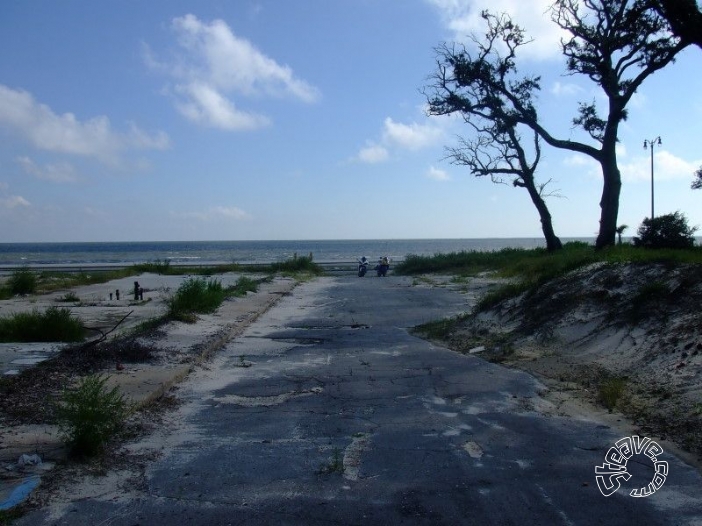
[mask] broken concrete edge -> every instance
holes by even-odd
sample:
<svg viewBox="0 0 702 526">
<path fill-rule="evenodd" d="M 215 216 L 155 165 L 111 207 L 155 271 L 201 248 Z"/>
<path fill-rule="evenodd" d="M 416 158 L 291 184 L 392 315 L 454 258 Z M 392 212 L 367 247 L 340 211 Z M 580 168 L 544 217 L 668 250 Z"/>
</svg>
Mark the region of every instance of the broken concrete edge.
<svg viewBox="0 0 702 526">
<path fill-rule="evenodd" d="M 147 406 L 160 398 L 174 386 L 179 383 L 196 368 L 208 360 L 230 340 L 239 336 L 254 322 L 279 302 L 283 296 L 290 293 L 300 283 L 296 280 L 291 280 L 280 290 L 274 290 L 265 292 L 272 297 L 258 308 L 252 310 L 247 317 L 240 321 L 225 325 L 225 329 L 212 340 L 206 343 L 195 357 L 192 363 L 176 368 L 175 372 L 166 379 L 159 382 L 157 386 L 148 394 L 142 397 L 130 396 L 127 392 L 126 396 L 130 397 L 135 405 L 137 410 Z M 111 375 L 112 384 L 119 387 L 120 375 Z"/>
</svg>

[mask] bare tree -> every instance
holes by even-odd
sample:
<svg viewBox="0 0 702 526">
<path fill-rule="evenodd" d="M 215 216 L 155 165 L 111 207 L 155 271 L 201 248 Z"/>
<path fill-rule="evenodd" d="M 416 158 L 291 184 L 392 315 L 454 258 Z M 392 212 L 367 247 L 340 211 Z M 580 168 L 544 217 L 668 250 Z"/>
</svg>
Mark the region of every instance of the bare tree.
<svg viewBox="0 0 702 526">
<path fill-rule="evenodd" d="M 449 157 L 456 164 L 467 166 L 476 177 L 489 176 L 494 183 L 504 183 L 508 178 L 513 186 L 526 189 L 539 215 L 548 250 L 553 251 L 562 248 L 562 243 L 554 232 L 551 215 L 544 199 L 545 184 L 536 184 L 535 173 L 542 154 L 538 134 L 531 130 L 532 146 L 528 153 L 516 128 L 521 125 L 502 98 L 488 86 L 477 83 L 464 86 L 464 92 L 460 94 L 454 89 L 463 83 L 455 76 L 463 73 L 456 60 L 463 61 L 468 55 L 464 47 L 460 51 L 445 45 L 437 49 L 437 72 L 432 78 L 433 83 L 424 90 L 429 106 L 428 113 L 435 115 L 445 115 L 459 111 L 465 122 L 475 131 L 476 139 L 459 138 L 459 146 L 447 148 Z M 505 45 L 505 52 L 498 51 L 498 31 L 490 30 L 483 43 L 475 39 L 479 52 L 472 62 L 475 74 L 483 76 L 501 76 L 503 82 L 514 73 L 514 62 L 517 50 L 524 42 L 524 34 L 521 29 L 513 25 L 504 17 L 498 18 L 483 14 L 491 28 L 503 27 L 502 41 Z M 528 89 L 522 104 L 530 105 Z M 528 86 L 533 79 L 522 79 Z"/>
<path fill-rule="evenodd" d="M 509 181 L 512 186 L 525 189 L 529 196 L 539 215 L 542 230 L 548 251 L 554 251 L 562 248 L 562 244 L 554 231 L 551 215 L 544 198 L 550 194 L 545 194 L 545 188 L 550 181 L 540 184 L 536 182 L 535 173 L 541 157 L 541 148 L 538 134 L 529 129 L 532 141 L 531 152 L 527 152 L 521 137 L 517 131 L 516 124 L 511 125 L 477 122 L 472 117 L 468 122 L 477 133 L 477 138 L 470 140 L 459 138 L 459 146 L 447 148 L 450 157 L 455 164 L 467 166 L 476 177 L 488 176 L 493 183 L 505 184 Z M 532 153 L 530 161 L 528 153 Z"/>
<path fill-rule="evenodd" d="M 599 163 L 603 177 L 600 224 L 596 248 L 615 245 L 621 181 L 615 150 L 619 125 L 627 116 L 626 105 L 646 78 L 673 61 L 675 55 L 687 45 L 665 31 L 667 24 L 651 7 L 651 0 L 557 0 L 552 8 L 552 17 L 555 23 L 570 33 L 572 37 L 562 42 L 562 51 L 566 58 L 568 73 L 586 75 L 603 90 L 607 101 L 606 114 L 601 116 L 595 103 L 581 103 L 573 123 L 588 135 L 593 144 L 553 136 L 540 122 L 534 101 L 540 89 L 540 77 L 518 77 L 515 60 L 516 50 L 526 43 L 523 31 L 506 16 L 482 13 L 489 29 L 483 39 L 472 38 L 478 50 L 473 56 L 464 48 L 440 55 L 436 78 L 441 80 L 430 106 L 444 114 L 456 112 L 466 115 L 490 106 L 500 109 L 493 113 L 496 122 L 525 124 L 551 146 L 588 155 Z M 496 51 L 502 46 L 509 52 L 503 57 Z"/>
</svg>

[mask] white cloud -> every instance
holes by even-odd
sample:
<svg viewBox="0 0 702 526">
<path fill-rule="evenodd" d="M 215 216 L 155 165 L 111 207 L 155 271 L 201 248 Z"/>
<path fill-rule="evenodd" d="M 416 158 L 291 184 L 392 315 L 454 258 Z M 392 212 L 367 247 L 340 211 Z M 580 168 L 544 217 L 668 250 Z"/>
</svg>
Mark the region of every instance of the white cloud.
<svg viewBox="0 0 702 526">
<path fill-rule="evenodd" d="M 414 123 L 406 124 L 395 122 L 392 118 L 388 117 L 384 122 L 383 140 L 388 143 L 404 148 L 412 150 L 416 150 L 436 144 L 441 140 L 444 134 L 443 130 L 429 123 L 423 124 Z"/>
<path fill-rule="evenodd" d="M 702 159 L 694 160 L 689 162 L 677 157 L 665 150 L 654 151 L 654 181 L 677 180 L 687 180 L 691 181 L 695 172 L 702 163 Z M 641 156 L 628 163 L 620 163 L 620 169 L 623 180 L 632 182 L 641 181 L 645 181 L 650 182 L 651 174 L 650 154 L 647 156 Z"/>
<path fill-rule="evenodd" d="M 438 10 L 443 23 L 453 34 L 452 38 L 459 42 L 466 42 L 468 34 L 484 35 L 486 28 L 480 14 L 484 9 L 494 14 L 508 13 L 513 21 L 525 30 L 528 37 L 535 40 L 520 50 L 523 55 L 538 59 L 548 59 L 561 57 L 561 50 L 559 40 L 567 34 L 551 21 L 550 8 L 554 0 L 425 0 Z"/>
<path fill-rule="evenodd" d="M 437 168 L 432 165 L 427 172 L 426 175 L 428 178 L 439 181 L 447 181 L 451 179 L 449 175 L 443 170 Z"/>
<path fill-rule="evenodd" d="M 551 93 L 557 96 L 572 96 L 580 94 L 584 91 L 581 87 L 575 84 L 571 83 L 563 83 L 556 81 L 553 85 L 551 89 Z"/>
<path fill-rule="evenodd" d="M 49 107 L 36 101 L 30 93 L 20 90 L 15 90 L 0 84 L 0 124 L 16 132 L 41 150 L 90 157 L 113 163 L 118 157 L 119 152 L 130 149 L 165 149 L 170 145 L 167 135 L 162 132 L 152 136 L 132 125 L 128 133 L 119 133 L 112 130 L 109 119 L 105 116 L 98 116 L 81 122 L 71 113 L 57 114 Z"/>
<path fill-rule="evenodd" d="M 43 166 L 37 165 L 33 160 L 25 156 L 16 158 L 17 162 L 27 174 L 31 175 L 39 179 L 61 183 L 68 183 L 78 181 L 73 166 L 68 163 L 63 163 L 47 164 Z"/>
<path fill-rule="evenodd" d="M 222 20 L 215 20 L 209 23 L 201 21 L 193 14 L 173 19 L 172 26 L 181 50 L 181 55 L 169 62 L 160 62 L 154 58 L 149 49 L 145 48 L 145 60 L 148 65 L 171 76 L 176 82 L 174 91 L 181 99 L 176 104 L 179 111 L 187 118 L 199 124 L 223 129 L 236 130 L 257 128 L 270 124 L 269 118 L 246 111 L 239 110 L 229 97 L 233 94 L 244 96 L 289 96 L 307 103 L 315 102 L 320 96 L 317 89 L 295 75 L 289 66 L 280 64 L 260 51 L 249 41 L 235 35 L 229 26 Z"/>
<path fill-rule="evenodd" d="M 445 119 L 431 119 L 422 124 L 414 122 L 407 124 L 397 122 L 388 116 L 384 122 L 380 144 L 370 144 L 362 148 L 354 159 L 367 163 L 379 163 L 389 159 L 389 148 L 396 148 L 415 151 L 439 144 L 445 136 L 444 128 L 433 124 L 437 122 L 450 122 Z"/>
<path fill-rule="evenodd" d="M 177 102 L 176 106 L 180 113 L 193 122 L 206 126 L 228 130 L 240 130 L 261 128 L 269 124 L 269 119 L 264 116 L 244 112 L 236 109 L 233 103 L 206 84 L 193 83 L 178 88 L 178 92 L 186 96 L 184 102 Z"/>
<path fill-rule="evenodd" d="M 7 209 L 13 209 L 19 207 L 29 207 L 32 205 L 26 199 L 20 196 L 9 196 L 5 197 L 0 197 L 0 207 Z"/>
<path fill-rule="evenodd" d="M 194 212 L 174 213 L 174 215 L 188 219 L 193 219 L 201 221 L 212 221 L 223 218 L 227 219 L 242 220 L 250 218 L 249 214 L 237 207 L 214 206 L 204 211 Z"/>
<path fill-rule="evenodd" d="M 389 157 L 389 153 L 387 149 L 380 145 L 373 145 L 371 144 L 361 149 L 357 156 L 357 160 L 370 164 L 374 164 L 386 161 Z"/>
</svg>

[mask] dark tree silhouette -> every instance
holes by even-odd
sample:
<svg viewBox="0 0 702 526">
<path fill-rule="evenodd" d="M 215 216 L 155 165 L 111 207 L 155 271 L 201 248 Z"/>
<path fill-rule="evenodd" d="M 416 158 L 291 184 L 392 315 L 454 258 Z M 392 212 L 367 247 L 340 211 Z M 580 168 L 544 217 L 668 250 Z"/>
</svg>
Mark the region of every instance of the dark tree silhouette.
<svg viewBox="0 0 702 526">
<path fill-rule="evenodd" d="M 475 139 L 459 138 L 459 146 L 447 148 L 449 158 L 456 164 L 467 166 L 476 177 L 489 176 L 493 183 L 505 183 L 508 179 L 513 186 L 525 189 L 538 212 L 548 251 L 562 249 L 562 243 L 554 232 L 551 215 L 544 199 L 545 184 L 536 184 L 535 173 L 542 154 L 538 134 L 526 127 L 532 137 L 531 147 L 526 148 L 518 131 L 519 122 L 508 113 L 500 97 L 495 97 L 488 91 L 475 86 L 465 88 L 471 91 L 472 105 L 463 105 L 461 113 L 465 121 L 475 132 Z M 452 87 L 456 81 L 451 75 L 456 72 L 456 68 L 448 68 L 443 65 L 451 62 L 456 55 L 456 49 L 443 46 L 438 49 L 438 72 L 433 78 L 433 84 L 425 89 L 431 115 L 451 114 L 456 110 L 453 104 L 445 104 L 445 99 L 453 97 Z M 523 43 L 523 33 L 514 25 L 506 42 L 506 54 L 500 54 L 494 45 L 497 34 L 488 35 L 486 45 L 478 44 L 479 50 L 476 63 L 509 67 L 513 62 L 517 48 Z M 504 19 L 493 19 L 495 24 L 506 23 Z"/>
<path fill-rule="evenodd" d="M 691 184 L 691 188 L 694 189 L 701 189 L 702 187 L 702 167 L 700 167 L 695 173 L 693 182 Z"/>
<path fill-rule="evenodd" d="M 653 0 L 654 9 L 668 21 L 672 32 L 684 42 L 694 44 L 702 49 L 702 10 L 698 5 L 695 0 Z"/>
<path fill-rule="evenodd" d="M 556 0 L 552 8 L 552 19 L 572 36 L 561 43 L 569 74 L 585 74 L 603 90 L 607 101 L 606 114 L 601 116 L 595 103 L 581 103 L 574 124 L 586 132 L 594 144 L 555 137 L 540 123 L 534 101 L 540 89 L 540 77 L 518 77 L 515 59 L 516 50 L 526 43 L 523 31 L 505 15 L 497 16 L 483 11 L 488 30 L 483 39 L 471 36 L 479 51 L 472 55 L 465 47 L 440 54 L 436 78 L 441 80 L 430 105 L 436 113 L 448 114 L 456 112 L 465 116 L 492 106 L 500 110 L 494 114 L 495 122 L 510 125 L 518 123 L 528 126 L 551 146 L 588 155 L 599 163 L 603 177 L 600 224 L 596 248 L 615 245 L 621 181 L 615 150 L 619 125 L 627 116 L 626 105 L 646 78 L 673 61 L 675 55 L 687 45 L 665 31 L 667 24 L 650 5 L 651 0 Z M 503 45 L 510 51 L 501 58 L 496 50 Z"/>
</svg>

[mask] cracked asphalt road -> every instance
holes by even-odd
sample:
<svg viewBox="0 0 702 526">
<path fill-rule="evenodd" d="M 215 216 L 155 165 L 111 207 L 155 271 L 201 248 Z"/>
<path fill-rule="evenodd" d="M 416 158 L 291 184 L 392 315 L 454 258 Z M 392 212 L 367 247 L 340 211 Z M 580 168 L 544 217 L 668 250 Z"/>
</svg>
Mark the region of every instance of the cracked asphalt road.
<svg viewBox="0 0 702 526">
<path fill-rule="evenodd" d="M 138 524 L 551 524 L 702 524 L 701 476 L 695 470 L 668 454 L 669 476 L 663 487 L 649 498 L 630 498 L 629 490 L 649 483 L 654 469 L 644 461 L 630 462 L 631 481 L 607 499 L 597 489 L 594 470 L 621 435 L 601 423 L 543 414 L 542 385 L 527 374 L 446 350 L 410 335 L 408 327 L 470 309 L 465 296 L 449 289 L 411 286 L 410 278 L 323 277 L 301 285 L 225 347 L 208 366 L 191 375 L 178 390 L 184 403 L 161 433 L 134 449 L 160 448 L 162 455 L 147 465 L 137 485 L 133 475 L 87 497 L 69 496 L 63 505 L 33 513 L 18 524 L 104 524 L 132 526 Z"/>
</svg>

